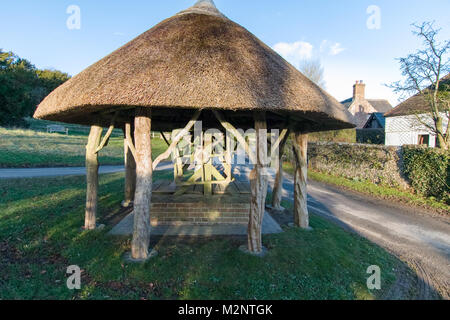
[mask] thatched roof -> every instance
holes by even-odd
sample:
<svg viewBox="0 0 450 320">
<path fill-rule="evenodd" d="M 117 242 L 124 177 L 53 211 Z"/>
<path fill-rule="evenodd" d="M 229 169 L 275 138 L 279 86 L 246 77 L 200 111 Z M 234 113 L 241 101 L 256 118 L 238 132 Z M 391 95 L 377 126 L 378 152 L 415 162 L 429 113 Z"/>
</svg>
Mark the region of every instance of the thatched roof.
<svg viewBox="0 0 450 320">
<path fill-rule="evenodd" d="M 429 103 L 426 97 L 422 94 L 417 94 L 401 103 L 396 107 L 392 110 L 384 115 L 386 117 L 390 117 L 410 115 L 424 113 L 429 112 L 430 108 Z M 445 86 L 450 89 L 450 73 L 441 79 L 441 87 Z"/>
<path fill-rule="evenodd" d="M 201 0 L 194 6 L 162 22 L 75 76 L 52 92 L 37 108 L 34 117 L 42 119 L 83 124 L 108 124 L 108 113 L 118 110 L 125 110 L 119 117 L 123 121 L 132 114 L 131 109 L 140 106 L 153 108 L 153 125 L 161 129 L 169 129 L 169 125 L 175 126 L 175 117 L 187 117 L 193 109 L 223 109 L 228 117 L 234 117 L 242 121 L 243 126 L 253 124 L 249 110 L 265 110 L 271 112 L 273 126 L 287 117 L 304 127 L 305 131 L 318 131 L 354 127 L 349 122 L 351 116 L 340 103 L 308 79 L 279 55 L 248 31 L 221 14 L 210 0 Z"/>
</svg>

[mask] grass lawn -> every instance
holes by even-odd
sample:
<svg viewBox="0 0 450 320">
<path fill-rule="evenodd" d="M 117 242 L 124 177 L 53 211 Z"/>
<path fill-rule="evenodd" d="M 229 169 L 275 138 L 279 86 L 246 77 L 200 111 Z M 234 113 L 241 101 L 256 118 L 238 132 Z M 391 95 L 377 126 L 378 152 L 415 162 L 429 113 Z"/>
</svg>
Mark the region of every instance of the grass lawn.
<svg viewBox="0 0 450 320">
<path fill-rule="evenodd" d="M 384 250 L 357 235 L 349 233 L 318 217 L 311 217 L 312 232 L 286 227 L 283 234 L 264 236 L 263 243 L 270 251 L 263 259 L 246 255 L 236 248 L 246 241 L 245 237 L 185 238 L 168 237 L 152 238 L 152 244 L 159 251 L 159 255 L 143 265 L 123 263 L 122 255 L 130 249 L 130 239 L 126 237 L 113 237 L 106 235 L 111 225 L 100 231 L 80 231 L 84 214 L 85 186 L 84 177 L 59 177 L 42 179 L 0 180 L 0 299 L 373 299 L 381 296 L 382 292 L 368 290 L 366 286 L 367 275 L 366 270 L 371 265 L 379 265 L 382 271 L 382 288 L 386 291 L 395 280 L 395 269 L 400 268 L 400 262 Z M 123 173 L 101 175 L 99 213 L 101 221 L 112 212 L 117 211 L 122 198 Z M 79 265 L 83 271 L 81 290 L 69 291 L 66 286 L 66 268 L 70 265 Z M 155 177 L 170 174 L 156 171 Z"/>
<path fill-rule="evenodd" d="M 87 141 L 87 135 L 67 135 L 55 133 L 51 134 L 32 130 L 14 129 L 8 129 L 0 127 L 0 168 L 41 167 L 64 166 L 84 166 L 85 162 L 85 148 Z M 107 145 L 99 154 L 99 160 L 101 165 L 118 165 L 123 164 L 123 137 L 112 137 Z M 159 139 L 153 139 L 153 155 L 155 157 L 167 149 L 165 142 Z"/>
<path fill-rule="evenodd" d="M 329 184 L 345 188 L 346 189 L 373 196 L 384 199 L 391 200 L 413 206 L 427 208 L 444 215 L 448 215 L 450 211 L 450 206 L 445 203 L 434 198 L 428 198 L 406 191 L 387 186 L 378 185 L 368 181 L 358 181 L 318 172 L 310 171 L 308 173 L 308 178 L 312 180 Z M 293 174 L 294 170 L 292 164 L 288 163 L 284 163 L 283 167 L 286 172 Z"/>
</svg>

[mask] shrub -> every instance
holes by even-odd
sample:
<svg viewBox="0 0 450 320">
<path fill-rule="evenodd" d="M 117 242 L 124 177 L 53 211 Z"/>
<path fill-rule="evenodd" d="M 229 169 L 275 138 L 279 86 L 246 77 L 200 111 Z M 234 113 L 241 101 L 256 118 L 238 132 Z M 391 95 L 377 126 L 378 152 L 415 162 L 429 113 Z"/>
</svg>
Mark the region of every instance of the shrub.
<svg viewBox="0 0 450 320">
<path fill-rule="evenodd" d="M 328 131 L 322 132 L 318 132 L 309 134 L 309 141 L 312 142 L 334 142 L 351 143 L 355 143 L 356 141 L 356 133 L 355 129 L 344 129 L 342 130 Z"/>
<path fill-rule="evenodd" d="M 357 143 L 366 144 L 375 144 L 384 145 L 385 143 L 385 130 L 383 129 L 357 129 L 356 132 L 356 137 Z"/>
<path fill-rule="evenodd" d="M 450 179 L 449 152 L 431 148 L 414 146 L 403 146 L 403 152 L 404 172 L 414 190 L 418 193 L 428 197 L 434 197 L 438 199 L 443 200 L 448 204 L 450 203 Z"/>
</svg>

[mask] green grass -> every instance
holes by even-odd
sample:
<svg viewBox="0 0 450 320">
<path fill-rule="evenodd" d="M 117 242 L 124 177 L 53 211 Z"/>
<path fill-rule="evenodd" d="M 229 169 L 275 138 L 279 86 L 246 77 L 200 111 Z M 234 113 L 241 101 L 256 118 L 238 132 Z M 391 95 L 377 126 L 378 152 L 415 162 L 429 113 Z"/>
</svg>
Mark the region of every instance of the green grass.
<svg viewBox="0 0 450 320">
<path fill-rule="evenodd" d="M 382 185 L 378 185 L 368 181 L 353 180 L 342 177 L 312 171 L 308 171 L 308 178 L 312 180 L 346 188 L 346 189 L 381 198 L 383 199 L 392 200 L 399 203 L 404 203 L 413 206 L 429 208 L 440 213 L 448 215 L 450 211 L 450 206 L 434 198 L 426 198 L 408 191 L 401 190 L 391 187 Z M 293 174 L 294 170 L 292 164 L 286 162 L 283 167 L 286 172 Z"/>
<path fill-rule="evenodd" d="M 264 245 L 269 248 L 269 254 L 263 258 L 248 256 L 238 250 L 239 245 L 245 242 L 245 238 L 223 237 L 193 240 L 166 237 L 153 240 L 160 255 L 144 264 L 125 264 L 122 255 L 130 249 L 130 239 L 126 237 L 112 237 L 107 235 L 108 227 L 101 231 L 80 232 L 84 214 L 85 184 L 83 177 L 60 177 L 41 179 L 0 180 L 0 299 L 275 299 L 375 299 L 382 293 L 370 291 L 366 288 L 367 267 L 374 264 L 380 266 L 382 271 L 382 287 L 388 289 L 395 279 L 394 269 L 399 267 L 399 261 L 382 249 L 355 234 L 349 233 L 318 217 L 311 217 L 312 232 L 306 232 L 296 228 L 286 228 L 283 234 L 263 236 Z M 110 213 L 118 210 L 123 191 L 123 173 L 100 176 L 99 214 L 100 220 Z M 78 291 L 68 290 L 66 286 L 66 268 L 70 265 L 79 265 L 83 270 L 82 289 Z M 170 173 L 156 172 L 155 179 Z"/>
<path fill-rule="evenodd" d="M 0 127 L 0 167 L 7 168 L 34 167 L 71 166 L 84 166 L 85 160 L 85 146 L 87 142 L 87 135 L 67 135 L 55 133 L 51 134 L 32 130 L 16 129 L 8 129 Z M 99 154 L 99 161 L 101 165 L 118 165 L 123 164 L 123 137 L 112 137 L 107 145 Z M 153 156 L 155 157 L 167 149 L 165 142 L 159 139 L 153 139 Z"/>
</svg>

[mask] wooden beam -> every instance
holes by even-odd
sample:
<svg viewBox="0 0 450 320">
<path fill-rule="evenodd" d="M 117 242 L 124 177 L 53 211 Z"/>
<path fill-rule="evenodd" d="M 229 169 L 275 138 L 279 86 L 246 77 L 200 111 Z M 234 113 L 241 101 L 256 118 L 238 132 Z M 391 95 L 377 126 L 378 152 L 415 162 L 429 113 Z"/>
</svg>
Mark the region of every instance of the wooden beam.
<svg viewBox="0 0 450 320">
<path fill-rule="evenodd" d="M 99 145 L 103 128 L 99 126 L 91 126 L 91 127 L 86 148 L 86 167 L 87 171 L 86 178 L 87 183 L 86 198 L 86 202 L 85 219 L 84 230 L 92 230 L 96 228 L 96 217 L 98 201 L 98 170 L 99 164 L 98 159 L 98 155 L 96 151 Z"/>
<path fill-rule="evenodd" d="M 282 138 L 277 147 L 274 151 L 278 151 L 278 165 L 276 169 L 277 170 L 272 193 L 272 208 L 279 211 L 283 210 L 281 205 L 283 186 L 283 158 L 285 146 L 289 136 L 289 130 L 284 129 L 279 138 Z"/>
<path fill-rule="evenodd" d="M 259 254 L 263 251 L 261 231 L 262 233 L 262 222 L 265 211 L 265 200 L 267 195 L 268 179 L 265 172 L 267 161 L 267 126 L 265 114 L 264 112 L 254 112 L 256 136 L 256 162 L 253 169 L 250 174 L 250 182 L 252 195 L 251 198 L 251 205 L 249 217 L 248 234 L 248 249 L 250 253 Z"/>
<path fill-rule="evenodd" d="M 293 148 L 296 167 L 295 166 L 294 189 L 294 223 L 295 225 L 304 229 L 309 229 L 309 216 L 307 204 L 307 157 L 308 135 L 295 132 L 293 136 Z"/>
<path fill-rule="evenodd" d="M 124 135 L 124 153 L 125 175 L 125 181 L 124 200 L 122 203 L 122 207 L 130 207 L 133 203 L 135 194 L 136 186 L 136 164 L 135 159 L 128 144 L 126 137 Z"/>
<path fill-rule="evenodd" d="M 197 110 L 185 128 L 178 133 L 174 139 L 172 136 L 172 142 L 168 149 L 162 154 L 156 158 L 153 164 L 153 169 L 156 169 L 157 165 L 162 161 L 168 158 L 171 154 L 173 150 L 184 136 L 189 133 L 190 130 L 198 119 L 201 113 L 201 110 Z"/>
<path fill-rule="evenodd" d="M 111 121 L 110 127 L 109 128 L 107 132 L 103 138 L 100 144 L 96 150 L 96 154 L 97 153 L 105 147 L 109 141 L 111 135 L 114 129 L 115 123 L 118 113 L 119 112 L 115 112 Z"/>
<path fill-rule="evenodd" d="M 168 146 L 170 146 L 170 144 L 163 131 L 160 131 L 161 136 L 162 136 L 164 141 L 165 141 Z"/>
<path fill-rule="evenodd" d="M 248 155 L 250 159 L 251 163 L 256 163 L 256 158 L 249 146 L 245 140 L 245 137 L 240 134 L 239 132 L 232 124 L 225 120 L 224 116 L 218 111 L 217 110 L 213 110 L 213 112 L 216 117 L 223 127 L 235 137 L 239 143 L 243 146 L 245 151 Z"/>
<path fill-rule="evenodd" d="M 126 124 L 125 122 L 125 136 L 127 143 L 127 145 L 131 152 L 135 160 L 136 160 L 137 156 L 136 149 L 134 145 L 133 140 L 131 133 L 131 125 L 128 121 Z"/>
<path fill-rule="evenodd" d="M 151 139 L 151 108 L 136 108 L 135 125 L 135 132 L 134 136 L 136 145 L 136 188 L 134 204 L 134 222 L 133 235 L 131 247 L 131 258 L 137 260 L 144 260 L 149 258 L 150 224 L 150 209 L 152 190 L 152 177 L 153 171 L 152 162 Z"/>
</svg>

